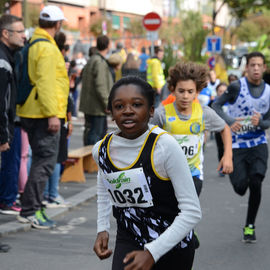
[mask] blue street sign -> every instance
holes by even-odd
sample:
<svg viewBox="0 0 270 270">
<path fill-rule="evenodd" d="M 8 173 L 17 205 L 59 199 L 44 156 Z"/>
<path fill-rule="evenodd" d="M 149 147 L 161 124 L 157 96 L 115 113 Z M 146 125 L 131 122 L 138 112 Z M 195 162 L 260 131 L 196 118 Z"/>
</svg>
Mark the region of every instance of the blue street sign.
<svg viewBox="0 0 270 270">
<path fill-rule="evenodd" d="M 206 43 L 207 51 L 213 53 L 221 53 L 222 49 L 222 41 L 221 37 L 215 36 L 211 36 L 206 38 Z"/>
<path fill-rule="evenodd" d="M 215 57 L 213 56 L 209 58 L 208 61 L 208 65 L 210 68 L 214 68 L 215 66 Z"/>
</svg>

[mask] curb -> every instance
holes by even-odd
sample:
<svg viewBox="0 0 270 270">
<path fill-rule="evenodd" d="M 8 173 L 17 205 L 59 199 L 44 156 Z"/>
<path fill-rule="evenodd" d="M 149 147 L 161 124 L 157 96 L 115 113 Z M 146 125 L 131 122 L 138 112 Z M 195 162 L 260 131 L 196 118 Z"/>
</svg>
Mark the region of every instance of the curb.
<svg viewBox="0 0 270 270">
<path fill-rule="evenodd" d="M 94 186 L 65 199 L 72 204 L 68 207 L 62 208 L 47 209 L 46 212 L 50 218 L 55 218 L 64 214 L 72 210 L 83 203 L 95 197 L 96 195 L 96 186 Z M 32 228 L 30 224 L 26 224 L 20 223 L 16 220 L 16 221 L 7 222 L 7 223 L 0 225 L 0 237 L 6 236 L 13 233 L 28 231 Z"/>
</svg>

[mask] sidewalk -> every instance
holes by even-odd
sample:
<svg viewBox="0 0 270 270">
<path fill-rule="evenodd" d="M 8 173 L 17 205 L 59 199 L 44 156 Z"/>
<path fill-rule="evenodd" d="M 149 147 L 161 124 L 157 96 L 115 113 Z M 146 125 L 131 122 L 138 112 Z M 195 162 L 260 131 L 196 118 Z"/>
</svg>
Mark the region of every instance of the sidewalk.
<svg viewBox="0 0 270 270">
<path fill-rule="evenodd" d="M 86 183 L 67 182 L 69 183 L 60 183 L 60 187 L 59 191 L 60 195 L 64 197 L 64 199 L 70 203 L 69 207 L 61 208 L 47 209 L 46 212 L 50 218 L 54 218 L 60 216 L 73 209 L 77 206 L 90 199 L 96 197 L 96 173 L 91 174 L 85 174 L 86 178 Z M 0 237 L 2 237 L 12 233 L 23 231 L 27 231 L 31 229 L 31 224 L 23 224 L 18 222 L 15 215 L 6 215 L 0 214 Z"/>
<path fill-rule="evenodd" d="M 67 182 L 69 183 L 60 183 L 59 188 L 59 194 L 67 201 L 71 203 L 69 207 L 63 208 L 47 209 L 46 212 L 50 218 L 54 218 L 60 216 L 73 209 L 80 204 L 95 197 L 96 195 L 96 173 L 90 174 L 85 173 L 86 181 L 85 183 Z M 31 225 L 19 223 L 14 215 L 6 215 L 0 214 L 0 237 L 13 233 L 21 231 L 26 231 L 31 229 Z M 82 142 L 84 119 L 81 115 L 75 120 L 73 120 L 73 132 L 70 141 L 69 147 L 69 151 L 83 146 Z M 109 116 L 108 118 L 108 131 L 115 129 L 115 122 L 114 124 Z"/>
</svg>

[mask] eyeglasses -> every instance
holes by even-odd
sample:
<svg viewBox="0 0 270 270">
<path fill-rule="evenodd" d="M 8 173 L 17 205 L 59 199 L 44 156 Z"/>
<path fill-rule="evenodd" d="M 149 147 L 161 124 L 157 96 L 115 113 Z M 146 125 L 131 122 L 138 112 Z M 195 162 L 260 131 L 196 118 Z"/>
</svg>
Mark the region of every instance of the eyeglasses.
<svg viewBox="0 0 270 270">
<path fill-rule="evenodd" d="M 25 30 L 17 30 L 5 29 L 10 32 L 15 32 L 19 34 L 25 33 Z"/>
</svg>

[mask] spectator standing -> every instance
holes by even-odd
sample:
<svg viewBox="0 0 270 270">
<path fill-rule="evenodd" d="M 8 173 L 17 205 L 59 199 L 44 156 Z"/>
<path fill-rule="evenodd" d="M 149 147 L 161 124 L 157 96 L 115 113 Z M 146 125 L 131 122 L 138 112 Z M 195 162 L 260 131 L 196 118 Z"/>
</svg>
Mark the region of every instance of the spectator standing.
<svg viewBox="0 0 270 270">
<path fill-rule="evenodd" d="M 83 112 L 85 117 L 84 145 L 91 145 L 95 144 L 98 140 L 102 139 L 106 133 L 107 127 L 107 119 L 106 115 L 107 111 L 107 103 L 110 90 L 113 84 L 112 76 L 107 62 L 105 57 L 109 49 L 109 40 L 107 36 L 104 35 L 97 38 L 97 52 L 91 56 L 86 65 L 83 72 L 82 81 L 82 87 L 80 99 L 80 105 L 79 110 Z"/>
<path fill-rule="evenodd" d="M 62 163 L 66 161 L 67 157 L 68 147 L 68 139 L 72 132 L 72 128 L 71 115 L 73 104 L 70 94 L 68 97 L 68 101 L 66 118 L 60 118 L 61 123 L 60 132 L 60 137 L 58 155 L 56 164 L 53 172 L 47 182 L 44 193 L 44 198 L 47 209 L 48 208 L 66 207 L 68 205 L 60 195 L 58 191 L 59 187 L 59 182 L 61 174 L 61 167 Z M 56 43 L 64 58 L 65 54 L 65 50 L 66 36 L 63 32 L 59 32 L 55 37 Z M 62 39 L 57 38 L 61 33 Z M 66 67 L 68 71 L 68 67 L 66 66 Z"/>
<path fill-rule="evenodd" d="M 35 43 L 29 50 L 28 61 L 29 65 L 28 70 L 29 77 L 34 86 L 24 105 L 18 107 L 18 114 L 21 118 L 22 127 L 26 130 L 32 151 L 32 162 L 29 175 L 22 198 L 22 210 L 17 219 L 23 223 L 31 223 L 32 226 L 39 229 L 48 229 L 55 226 L 55 222 L 49 219 L 45 213 L 42 202 L 44 189 L 47 181 L 54 169 L 57 159 L 59 143 L 60 127 L 60 119 L 66 117 L 68 95 L 69 83 L 64 59 L 55 42 L 54 37 L 56 33 L 60 30 L 63 20 L 66 20 L 61 9 L 55 6 L 45 6 L 40 13 L 39 20 L 39 27 L 36 28 L 31 41 L 41 38 L 48 40 Z"/>
<path fill-rule="evenodd" d="M 123 65 L 122 68 L 122 77 L 124 77 L 130 75 L 136 76 L 140 76 L 139 69 L 139 61 L 138 61 L 133 53 L 128 53 L 126 61 Z"/>
<path fill-rule="evenodd" d="M 150 55 L 146 54 L 146 49 L 147 48 L 143 47 L 141 49 L 141 54 L 139 56 L 140 63 L 139 70 L 141 74 L 141 79 L 142 77 L 145 81 L 146 79 L 147 63 L 148 58 L 149 60 L 149 56 Z"/>
<path fill-rule="evenodd" d="M 243 242 L 252 243 L 256 242 L 255 223 L 261 200 L 262 183 L 264 179 L 267 168 L 268 153 L 267 140 L 265 131 L 270 125 L 270 86 L 261 79 L 266 68 L 264 55 L 259 52 L 253 52 L 247 55 L 246 70 L 246 76 L 235 82 L 229 85 L 228 90 L 214 102 L 212 106 L 216 111 L 230 126 L 232 133 L 232 140 L 234 170 L 230 177 L 231 182 L 236 193 L 243 196 L 249 188 L 248 206 L 246 220 L 243 230 Z M 222 108 L 228 101 L 228 110 L 226 114 Z"/>
<path fill-rule="evenodd" d="M 220 81 L 221 80 L 217 79 L 217 77 L 216 73 L 214 69 L 211 69 L 209 72 L 209 81 L 207 87 L 211 90 L 211 94 L 212 100 L 216 97 L 217 93 L 216 95 L 216 89 L 217 85 L 221 84 L 220 83 Z"/>
<path fill-rule="evenodd" d="M 14 69 L 14 53 L 17 48 L 24 46 L 25 36 L 25 32 L 23 23 L 21 18 L 11 15 L 3 15 L 0 19 L 0 79 L 1 83 L 0 88 L 0 149 L 1 155 L 0 159 L 1 171 L 0 183 L 1 203 L 1 210 L 9 210 L 14 211 L 19 209 L 14 209 L 14 204 L 17 194 L 10 194 L 10 190 L 12 191 L 18 187 L 18 174 L 19 166 L 17 166 L 17 181 L 11 181 L 16 178 L 9 179 L 9 165 L 15 161 L 10 162 L 10 154 L 13 154 L 9 150 L 12 146 L 12 142 L 14 130 L 14 125 L 16 102 L 16 81 Z M 10 248 L 8 245 L 0 243 L 0 252 L 7 252 Z M 6 197 L 7 194 L 12 196 Z M 11 172 L 12 175 L 15 172 Z"/>
<path fill-rule="evenodd" d="M 155 55 L 151 58 L 147 60 L 147 81 L 153 88 L 156 92 L 155 105 L 157 108 L 161 101 L 161 92 L 162 88 L 165 84 L 166 83 L 164 74 L 162 66 L 162 62 L 161 62 L 164 56 L 164 51 L 160 46 L 156 46 L 155 45 L 154 50 Z"/>
<path fill-rule="evenodd" d="M 121 69 L 122 63 L 122 58 L 119 53 L 114 53 L 109 57 L 108 61 L 109 67 L 112 75 L 113 81 L 114 83 L 116 80 L 116 72 Z"/>
</svg>

